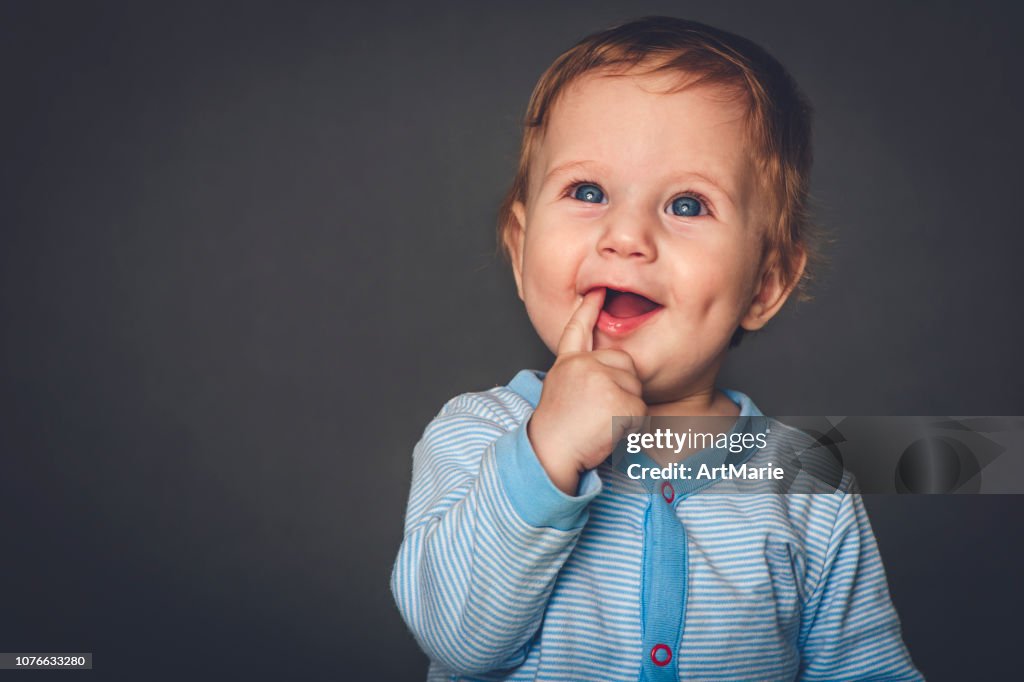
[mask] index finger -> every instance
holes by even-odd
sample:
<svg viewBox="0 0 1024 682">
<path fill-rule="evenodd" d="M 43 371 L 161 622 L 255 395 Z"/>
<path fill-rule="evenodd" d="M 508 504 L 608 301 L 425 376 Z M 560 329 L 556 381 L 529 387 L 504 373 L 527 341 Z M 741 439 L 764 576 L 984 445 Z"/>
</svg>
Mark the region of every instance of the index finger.
<svg viewBox="0 0 1024 682">
<path fill-rule="evenodd" d="M 602 286 L 586 293 L 566 325 L 558 345 L 557 352 L 558 356 L 570 352 L 593 351 L 593 330 L 603 305 L 606 289 Z"/>
</svg>

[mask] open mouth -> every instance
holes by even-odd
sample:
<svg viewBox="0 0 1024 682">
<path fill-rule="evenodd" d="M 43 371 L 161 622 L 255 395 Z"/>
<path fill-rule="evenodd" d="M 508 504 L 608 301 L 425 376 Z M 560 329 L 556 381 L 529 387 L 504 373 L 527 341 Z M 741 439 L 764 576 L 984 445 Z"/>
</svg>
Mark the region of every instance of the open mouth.
<svg viewBox="0 0 1024 682">
<path fill-rule="evenodd" d="M 638 317 L 651 312 L 661 307 L 659 304 L 641 295 L 632 292 L 615 290 L 608 287 L 602 310 L 612 317 L 621 319 Z"/>
<path fill-rule="evenodd" d="M 596 325 L 597 329 L 612 337 L 624 337 L 653 319 L 665 307 L 637 293 L 606 288 L 605 300 Z"/>
</svg>

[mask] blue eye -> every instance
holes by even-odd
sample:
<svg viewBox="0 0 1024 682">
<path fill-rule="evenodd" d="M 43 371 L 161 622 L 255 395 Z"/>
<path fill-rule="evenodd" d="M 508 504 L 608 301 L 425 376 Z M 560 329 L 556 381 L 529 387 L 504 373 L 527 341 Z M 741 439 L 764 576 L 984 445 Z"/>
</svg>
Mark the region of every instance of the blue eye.
<svg viewBox="0 0 1024 682">
<path fill-rule="evenodd" d="M 577 186 L 572 196 L 576 199 L 591 203 L 602 203 L 604 199 L 604 195 L 601 189 L 595 185 L 585 183 Z"/>
<path fill-rule="evenodd" d="M 701 201 L 691 196 L 681 196 L 674 200 L 671 205 L 674 215 L 686 217 L 701 215 L 701 212 L 704 207 Z"/>
</svg>

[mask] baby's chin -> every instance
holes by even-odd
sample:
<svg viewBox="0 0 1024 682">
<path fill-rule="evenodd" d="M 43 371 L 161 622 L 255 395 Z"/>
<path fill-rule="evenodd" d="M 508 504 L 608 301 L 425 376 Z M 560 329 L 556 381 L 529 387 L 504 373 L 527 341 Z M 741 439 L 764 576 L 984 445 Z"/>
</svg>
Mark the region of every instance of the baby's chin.
<svg viewBox="0 0 1024 682">
<path fill-rule="evenodd" d="M 622 351 L 630 355 L 637 368 L 638 376 L 643 379 L 647 363 L 641 355 L 636 349 L 631 337 L 623 338 L 619 338 L 611 337 L 597 330 L 594 335 L 594 350 L 605 350 L 610 349 Z"/>
<path fill-rule="evenodd" d="M 643 356 L 633 358 L 638 377 L 643 385 L 643 399 L 649 406 L 657 404 L 672 403 L 702 391 L 702 381 L 701 372 L 693 367 L 681 367 L 677 365 L 668 365 L 656 366 L 649 363 Z"/>
</svg>

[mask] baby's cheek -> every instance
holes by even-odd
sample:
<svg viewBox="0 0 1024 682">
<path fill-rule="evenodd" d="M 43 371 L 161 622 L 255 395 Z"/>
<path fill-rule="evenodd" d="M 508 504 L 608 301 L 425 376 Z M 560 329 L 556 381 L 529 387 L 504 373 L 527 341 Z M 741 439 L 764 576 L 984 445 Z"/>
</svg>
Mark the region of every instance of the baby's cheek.
<svg viewBox="0 0 1024 682">
<path fill-rule="evenodd" d="M 524 281 L 525 302 L 528 315 L 535 330 L 545 344 L 551 351 L 555 352 L 565 324 L 571 312 L 571 303 L 566 303 L 565 298 L 564 287 L 556 286 L 550 280 L 539 277 Z"/>
<path fill-rule="evenodd" d="M 717 347 L 723 340 L 730 338 L 738 321 L 738 314 L 743 302 L 745 283 L 740 280 L 739 273 L 730 268 L 714 269 L 709 268 L 702 271 L 698 279 L 694 279 L 681 289 L 679 294 L 687 324 L 691 331 L 699 337 L 699 343 L 709 345 L 708 352 Z"/>
<path fill-rule="evenodd" d="M 556 318 L 552 314 L 550 306 L 545 305 L 536 298 L 527 300 L 527 311 L 533 326 L 538 335 L 548 348 L 554 352 L 560 337 Z"/>
<path fill-rule="evenodd" d="M 689 309 L 701 319 L 706 319 L 720 304 L 723 298 L 730 296 L 728 276 L 716 267 L 703 267 L 698 272 L 694 272 L 682 288 L 680 296 Z"/>
</svg>

